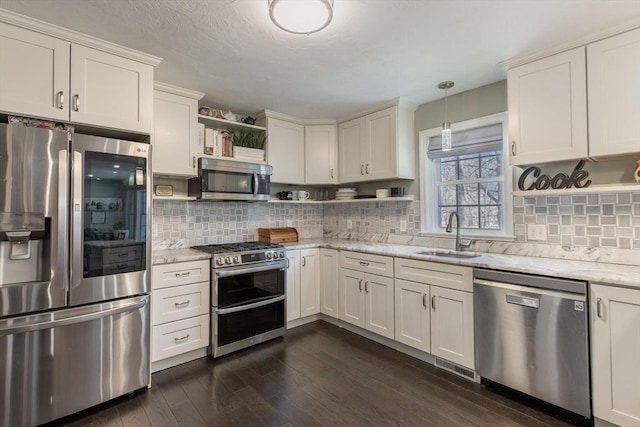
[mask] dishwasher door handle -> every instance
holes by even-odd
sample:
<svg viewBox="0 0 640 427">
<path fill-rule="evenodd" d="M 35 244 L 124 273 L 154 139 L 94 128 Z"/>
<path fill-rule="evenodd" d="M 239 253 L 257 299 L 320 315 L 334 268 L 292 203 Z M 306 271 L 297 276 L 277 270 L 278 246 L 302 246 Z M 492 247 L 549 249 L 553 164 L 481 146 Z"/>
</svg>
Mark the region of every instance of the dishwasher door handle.
<svg viewBox="0 0 640 427">
<path fill-rule="evenodd" d="M 538 309 L 540 302 L 539 298 L 535 298 L 522 296 L 518 295 L 506 294 L 506 302 L 512 304 L 520 305 L 526 307 Z"/>
</svg>

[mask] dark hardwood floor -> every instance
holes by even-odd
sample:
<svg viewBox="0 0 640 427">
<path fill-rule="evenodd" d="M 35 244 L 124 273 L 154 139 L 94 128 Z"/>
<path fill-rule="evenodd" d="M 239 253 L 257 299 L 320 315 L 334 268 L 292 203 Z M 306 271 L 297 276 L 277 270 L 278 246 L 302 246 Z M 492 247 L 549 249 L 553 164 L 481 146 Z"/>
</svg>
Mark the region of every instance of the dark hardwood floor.
<svg viewBox="0 0 640 427">
<path fill-rule="evenodd" d="M 528 405 L 512 400 L 476 384 L 325 322 L 319 321 L 287 331 L 285 339 L 277 339 L 213 361 L 205 358 L 153 374 L 151 389 L 101 405 L 95 408 L 66 418 L 55 424 L 74 426 L 106 425 L 111 426 L 259 426 L 388 426 L 560 426 L 566 423 Z"/>
</svg>

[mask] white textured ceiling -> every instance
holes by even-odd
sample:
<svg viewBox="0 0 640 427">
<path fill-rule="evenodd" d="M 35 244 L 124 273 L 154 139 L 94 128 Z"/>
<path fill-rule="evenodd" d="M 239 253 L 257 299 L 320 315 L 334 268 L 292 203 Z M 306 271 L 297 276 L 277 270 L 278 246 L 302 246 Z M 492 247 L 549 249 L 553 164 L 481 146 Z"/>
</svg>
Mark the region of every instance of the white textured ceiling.
<svg viewBox="0 0 640 427">
<path fill-rule="evenodd" d="M 245 113 L 268 109 L 305 118 L 336 118 L 369 108 L 399 96 L 419 105 L 443 97 L 436 83 L 453 79 L 457 85 L 448 93 L 453 94 L 504 79 L 506 74 L 498 62 L 635 21 L 640 24 L 640 0 L 334 0 L 334 19 L 328 28 L 317 34 L 302 36 L 285 33 L 269 22 L 267 0 L 0 0 L 1 7 L 164 58 L 156 71 L 156 80 L 205 92 L 204 103 Z"/>
</svg>

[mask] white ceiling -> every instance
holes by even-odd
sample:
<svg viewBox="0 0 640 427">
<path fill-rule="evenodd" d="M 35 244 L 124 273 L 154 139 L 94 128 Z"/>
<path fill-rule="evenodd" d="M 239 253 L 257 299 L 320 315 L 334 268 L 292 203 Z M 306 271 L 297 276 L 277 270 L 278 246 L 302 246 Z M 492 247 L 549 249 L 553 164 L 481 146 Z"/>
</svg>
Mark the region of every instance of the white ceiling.
<svg viewBox="0 0 640 427">
<path fill-rule="evenodd" d="M 336 118 L 375 106 L 398 96 L 420 105 L 444 96 L 436 86 L 442 80 L 454 80 L 456 84 L 450 95 L 504 79 L 507 75 L 498 62 L 635 21 L 640 25 L 640 0 L 334 0 L 334 20 L 324 31 L 308 36 L 287 34 L 269 21 L 267 0 L 0 0 L 1 7 L 164 58 L 156 71 L 156 80 L 205 92 L 204 104 L 245 113 L 268 109 L 305 118 Z"/>
</svg>

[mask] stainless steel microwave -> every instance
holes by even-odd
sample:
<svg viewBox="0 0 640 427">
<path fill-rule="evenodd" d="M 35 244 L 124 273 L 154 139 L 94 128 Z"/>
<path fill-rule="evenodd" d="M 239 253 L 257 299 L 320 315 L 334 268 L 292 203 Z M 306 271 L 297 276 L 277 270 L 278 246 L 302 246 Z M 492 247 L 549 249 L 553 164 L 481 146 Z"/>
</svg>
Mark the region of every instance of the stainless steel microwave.
<svg viewBox="0 0 640 427">
<path fill-rule="evenodd" d="M 216 158 L 199 158 L 198 163 L 198 177 L 189 180 L 188 187 L 188 195 L 204 200 L 253 201 L 267 201 L 270 197 L 270 179 L 272 167 L 265 164 L 252 163 Z"/>
</svg>

